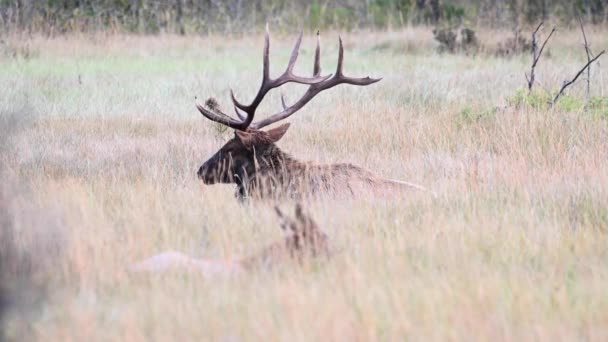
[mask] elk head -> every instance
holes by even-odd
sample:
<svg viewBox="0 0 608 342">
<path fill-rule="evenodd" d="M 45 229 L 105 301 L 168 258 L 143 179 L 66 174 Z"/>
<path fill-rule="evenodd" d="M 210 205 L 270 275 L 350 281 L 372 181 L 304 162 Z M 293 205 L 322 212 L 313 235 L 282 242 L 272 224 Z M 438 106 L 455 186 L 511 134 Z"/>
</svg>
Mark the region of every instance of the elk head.
<svg viewBox="0 0 608 342">
<path fill-rule="evenodd" d="M 322 231 L 311 217 L 305 214 L 300 203 L 297 203 L 295 209 L 295 221 L 283 214 L 279 207 L 275 206 L 275 210 L 281 221 L 280 227 L 289 234 L 285 241 L 285 246 L 292 256 L 303 256 L 303 254 L 307 254 L 311 256 L 329 256 L 331 253 L 331 248 L 328 236 Z"/>
<path fill-rule="evenodd" d="M 269 72 L 269 51 L 270 39 L 267 25 L 263 54 L 263 73 L 262 83 L 254 99 L 248 106 L 239 102 L 231 89 L 231 96 L 237 118 L 233 118 L 222 111 L 215 99 L 209 98 L 204 105 L 197 102 L 196 107 L 205 118 L 234 129 L 235 133 L 233 138 L 199 168 L 197 175 L 205 184 L 224 183 L 234 183 L 241 184 L 248 178 L 255 177 L 259 160 L 273 159 L 271 153 L 278 150 L 274 144 L 284 135 L 290 124 L 285 124 L 263 132 L 262 128 L 287 118 L 303 107 L 319 93 L 340 84 L 348 84 L 364 86 L 380 81 L 369 77 L 359 78 L 348 77 L 343 74 L 343 42 L 339 38 L 339 51 L 337 68 L 334 74 L 322 76 L 320 62 L 320 39 L 317 31 L 317 44 L 315 52 L 313 73 L 313 77 L 304 77 L 293 74 L 293 69 L 297 59 L 302 38 L 301 32 L 292 51 L 287 68 L 278 78 L 271 78 Z M 253 122 L 256 111 L 259 105 L 269 91 L 290 82 L 308 85 L 308 89 L 299 100 L 289 107 L 281 95 L 283 110 L 257 122 Z"/>
<path fill-rule="evenodd" d="M 289 122 L 277 127 L 266 131 L 256 130 L 240 131 L 235 129 L 234 136 L 200 167 L 197 173 L 198 177 L 206 184 L 225 183 L 239 183 L 256 173 L 256 165 L 259 165 L 259 161 L 267 161 L 272 160 L 271 154 L 276 148 L 274 144 L 283 137 L 289 127 Z"/>
</svg>

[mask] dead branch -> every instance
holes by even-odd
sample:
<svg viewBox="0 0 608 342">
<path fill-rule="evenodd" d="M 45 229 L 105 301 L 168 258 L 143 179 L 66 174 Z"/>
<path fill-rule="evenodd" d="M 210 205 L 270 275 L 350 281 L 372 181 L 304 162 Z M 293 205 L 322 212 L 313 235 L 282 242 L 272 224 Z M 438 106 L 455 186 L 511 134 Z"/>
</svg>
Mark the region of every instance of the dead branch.
<svg viewBox="0 0 608 342">
<path fill-rule="evenodd" d="M 555 104 L 561 95 L 565 90 L 568 86 L 572 85 L 585 70 L 595 61 L 605 53 L 605 49 L 596 56 L 587 62 L 583 68 L 578 71 L 574 78 L 568 81 L 564 81 L 564 82 L 560 90 L 556 95 L 551 105 Z"/>
<path fill-rule="evenodd" d="M 537 49 L 538 45 L 537 44 L 536 35 L 539 30 L 542 27 L 543 23 L 542 21 L 533 32 L 532 35 L 532 47 L 531 45 L 532 53 L 532 62 L 530 74 L 530 78 L 525 72 L 526 81 L 527 79 L 528 87 L 528 88 L 530 92 L 534 83 L 535 74 L 534 73 L 534 69 L 538 59 L 537 58 Z"/>
<path fill-rule="evenodd" d="M 557 29 L 553 28 L 549 35 L 544 41 L 539 51 L 538 46 L 536 35 L 542 26 L 543 26 L 544 22 L 541 22 L 533 32 L 532 35 L 532 55 L 533 59 L 530 71 L 530 77 L 526 74 L 525 74 L 528 85 L 529 92 L 531 91 L 535 80 L 535 68 L 537 64 L 548 41 L 556 30 Z"/>
<path fill-rule="evenodd" d="M 579 14 L 578 17 L 582 33 L 584 40 L 584 46 L 588 63 L 592 58 L 593 56 L 589 46 L 588 43 L 585 32 L 584 27 L 581 16 Z M 587 66 L 587 86 L 586 99 L 585 110 L 587 113 L 589 104 L 590 98 L 590 88 L 591 70 L 591 66 Z"/>
</svg>

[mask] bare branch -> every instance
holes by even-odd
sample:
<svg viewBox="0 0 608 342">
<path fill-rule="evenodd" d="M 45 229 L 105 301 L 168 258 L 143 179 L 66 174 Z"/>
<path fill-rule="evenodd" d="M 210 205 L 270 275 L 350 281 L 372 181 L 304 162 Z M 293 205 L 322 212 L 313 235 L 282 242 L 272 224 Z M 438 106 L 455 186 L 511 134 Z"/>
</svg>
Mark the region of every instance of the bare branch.
<svg viewBox="0 0 608 342">
<path fill-rule="evenodd" d="M 579 22 L 582 33 L 584 40 L 584 46 L 588 63 L 591 59 L 591 53 L 586 36 L 582 19 L 580 15 L 578 15 Z M 591 66 L 587 66 L 587 81 L 586 98 L 585 111 L 587 112 L 588 110 L 590 98 L 590 94 L 591 90 L 590 91 L 591 70 Z"/>
<path fill-rule="evenodd" d="M 533 32 L 532 35 L 532 63 L 530 71 L 530 77 L 526 76 L 529 91 L 531 91 L 534 84 L 535 78 L 535 68 L 537 64 L 548 41 L 556 30 L 554 27 L 541 46 L 540 51 L 538 48 L 537 38 L 536 36 L 538 32 L 543 25 L 542 21 Z"/>
<path fill-rule="evenodd" d="M 535 66 L 540 58 L 540 56 L 541 56 L 546 44 L 547 44 L 548 40 L 550 39 L 554 32 L 556 32 L 556 28 L 553 28 L 548 37 L 547 37 L 543 43 L 539 52 L 536 60 L 534 64 Z"/>
<path fill-rule="evenodd" d="M 585 70 L 586 69 L 595 61 L 605 53 L 605 49 L 604 51 L 602 51 L 592 59 L 587 62 L 583 68 L 578 71 L 574 78 L 569 81 L 565 81 L 562 86 L 559 92 L 558 92 L 553 100 L 552 105 L 556 103 L 559 98 L 568 86 L 572 85 Z"/>
<path fill-rule="evenodd" d="M 532 53 L 532 61 L 530 73 L 530 77 L 526 76 L 528 87 L 529 93 L 532 89 L 534 82 L 535 73 L 534 75 L 535 68 L 534 70 L 537 60 L 537 44 L 536 35 L 538 31 L 543 24 L 543 22 L 541 22 L 536 29 L 532 34 L 532 47 L 531 45 Z"/>
<path fill-rule="evenodd" d="M 537 27 L 533 32 L 533 35 L 535 35 L 540 29 L 543 25 L 544 23 L 542 20 Z"/>
<path fill-rule="evenodd" d="M 584 45 L 586 51 L 589 56 L 589 52 L 590 54 L 588 43 L 584 29 L 584 28 L 583 24 L 582 19 L 579 14 L 578 18 L 584 40 Z"/>
</svg>

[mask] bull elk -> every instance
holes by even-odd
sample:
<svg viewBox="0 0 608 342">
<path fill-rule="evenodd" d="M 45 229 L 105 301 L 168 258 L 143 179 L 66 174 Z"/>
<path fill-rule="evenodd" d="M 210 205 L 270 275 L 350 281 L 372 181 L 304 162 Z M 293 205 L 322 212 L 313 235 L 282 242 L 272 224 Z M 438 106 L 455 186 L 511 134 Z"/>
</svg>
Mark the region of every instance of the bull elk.
<svg viewBox="0 0 608 342">
<path fill-rule="evenodd" d="M 289 123 L 264 131 L 260 129 L 285 119 L 294 114 L 321 92 L 341 84 L 365 86 L 378 82 L 382 78 L 357 78 L 344 75 L 343 68 L 343 45 L 340 37 L 337 68 L 334 74 L 321 75 L 320 52 L 320 41 L 318 31 L 312 78 L 295 75 L 293 71 L 299 52 L 302 36 L 301 32 L 293 48 L 286 70 L 277 78 L 271 78 L 269 72 L 270 65 L 269 56 L 270 39 L 267 26 L 264 41 L 262 83 L 251 104 L 245 105 L 238 101 L 231 89 L 231 97 L 237 118 L 227 115 L 220 107 L 214 98 L 209 98 L 204 105 L 197 101 L 196 106 L 202 115 L 212 121 L 234 129 L 234 136 L 198 169 L 197 175 L 205 184 L 226 183 L 235 183 L 237 187 L 236 196 L 241 199 L 251 196 L 258 197 L 295 197 L 322 192 L 337 192 L 346 190 L 353 195 L 357 186 L 363 185 L 364 188 L 395 187 L 424 190 L 423 187 L 407 182 L 385 179 L 352 164 L 342 164 L 320 165 L 296 160 L 275 145 L 283 137 L 289 127 Z M 286 103 L 285 98 L 281 96 L 283 110 L 257 122 L 252 122 L 258 107 L 269 91 L 290 82 L 308 85 L 308 89 L 299 100 L 289 107 Z"/>
<path fill-rule="evenodd" d="M 310 216 L 305 214 L 300 204 L 295 207 L 295 219 L 285 216 L 277 206 L 275 210 L 281 221 L 280 225 L 286 236 L 256 253 L 248 257 L 226 260 L 196 259 L 178 252 L 170 251 L 153 256 L 132 266 L 131 271 L 138 273 L 161 273 L 169 271 L 183 271 L 196 273 L 206 277 L 211 277 L 219 275 L 233 275 L 261 268 L 269 268 L 287 260 L 302 262 L 307 259 L 323 257 L 328 257 L 332 252 L 328 237 Z"/>
</svg>

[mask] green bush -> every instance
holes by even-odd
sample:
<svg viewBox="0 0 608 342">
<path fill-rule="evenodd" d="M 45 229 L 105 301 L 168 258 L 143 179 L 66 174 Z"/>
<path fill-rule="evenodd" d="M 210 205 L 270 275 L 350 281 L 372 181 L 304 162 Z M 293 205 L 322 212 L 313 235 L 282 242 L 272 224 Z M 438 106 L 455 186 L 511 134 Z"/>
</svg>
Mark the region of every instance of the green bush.
<svg viewBox="0 0 608 342">
<path fill-rule="evenodd" d="M 584 101 L 574 97 L 566 95 L 562 95 L 558 100 L 557 104 L 554 105 L 559 109 L 563 111 L 570 112 L 577 112 L 583 110 L 585 105 Z"/>
<path fill-rule="evenodd" d="M 549 94 L 548 93 L 537 89 L 530 92 L 526 89 L 521 88 L 516 91 L 514 95 L 507 98 L 507 103 L 511 106 L 518 108 L 530 108 L 540 110 L 549 110 L 555 93 Z M 570 112 L 583 112 L 585 109 L 586 100 L 569 95 L 561 95 L 554 107 L 561 111 Z M 602 97 L 599 96 L 590 98 L 589 104 L 587 109 L 589 113 L 602 116 L 608 118 L 608 97 Z"/>
<path fill-rule="evenodd" d="M 496 108 L 486 109 L 485 110 L 475 109 L 467 105 L 459 112 L 457 123 L 458 126 L 462 126 L 465 124 L 475 123 L 480 122 L 484 120 L 490 119 L 495 117 L 497 111 Z"/>
<path fill-rule="evenodd" d="M 601 97 L 597 96 L 599 97 L 592 97 L 589 102 L 589 105 L 588 110 L 593 113 L 597 114 L 607 119 L 608 119 L 608 96 Z"/>
<path fill-rule="evenodd" d="M 321 6 L 318 1 L 314 1 L 311 5 L 309 9 L 308 25 L 312 32 L 313 30 L 323 28 L 321 27 L 322 13 L 323 15 Z"/>
<path fill-rule="evenodd" d="M 447 3 L 442 6 L 443 15 L 445 20 L 451 25 L 461 25 L 465 16 L 465 8 L 451 3 Z"/>
<path fill-rule="evenodd" d="M 286 0 L 226 0 L 222 1 L 192 0 L 57 0 L 32 1 L 0 0 L 0 33 L 23 30 L 47 33 L 62 33 L 70 31 L 94 31 L 106 29 L 118 29 L 131 32 L 146 33 L 172 32 L 177 33 L 240 33 L 262 28 L 265 22 L 269 20 L 281 30 L 293 30 L 294 26 L 304 25 L 312 31 L 329 27 L 344 29 L 370 27 L 383 28 L 411 23 L 435 24 L 441 26 L 455 26 L 466 23 L 474 26 L 494 17 L 510 18 L 511 22 L 500 22 L 505 27 L 518 26 L 523 18 L 530 24 L 554 18 L 566 23 L 576 23 L 578 13 L 585 14 L 584 18 L 596 24 L 606 23 L 608 8 L 605 0 L 557 0 L 551 1 L 541 0 L 509 1 L 507 6 L 498 6 L 496 0 L 461 0 L 457 1 L 441 0 L 342 0 L 338 1 L 320 0 L 294 2 Z"/>
<path fill-rule="evenodd" d="M 355 15 L 352 10 L 348 8 L 338 7 L 333 11 L 333 15 L 332 24 L 337 27 L 344 29 L 348 31 L 352 30 L 354 25 L 355 19 Z"/>
<path fill-rule="evenodd" d="M 518 108 L 523 108 L 527 107 L 531 108 L 544 110 L 548 109 L 551 103 L 551 98 L 549 94 L 536 90 L 530 92 L 526 89 L 521 88 L 517 89 L 514 95 L 507 98 L 507 103 L 511 106 Z"/>
</svg>

